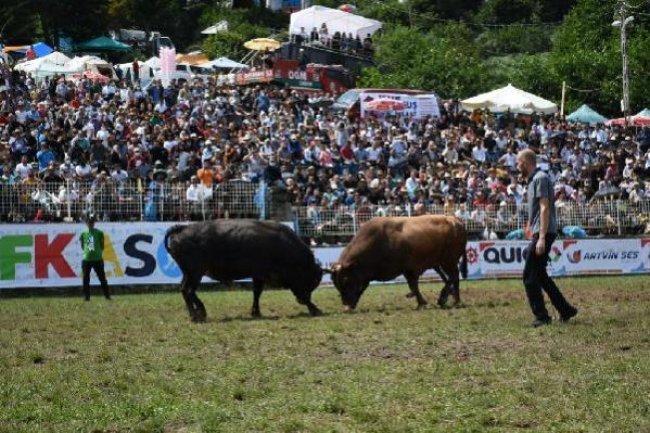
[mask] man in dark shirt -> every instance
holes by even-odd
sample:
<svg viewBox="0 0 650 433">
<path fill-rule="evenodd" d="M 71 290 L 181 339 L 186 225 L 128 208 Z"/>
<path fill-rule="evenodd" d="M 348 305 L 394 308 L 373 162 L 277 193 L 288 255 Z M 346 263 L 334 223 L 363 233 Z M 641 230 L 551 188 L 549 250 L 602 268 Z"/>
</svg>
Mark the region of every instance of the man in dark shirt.
<svg viewBox="0 0 650 433">
<path fill-rule="evenodd" d="M 525 264 L 523 278 L 529 303 L 535 318 L 532 325 L 536 327 L 551 323 L 551 318 L 545 306 L 542 289 L 547 293 L 553 305 L 559 312 L 561 322 L 566 322 L 577 314 L 578 310 L 567 301 L 555 283 L 548 274 L 546 269 L 550 249 L 557 236 L 557 224 L 554 200 L 554 192 L 553 185 L 548 175 L 537 167 L 536 155 L 531 149 L 524 149 L 517 156 L 517 168 L 528 181 L 527 198 L 529 217 L 526 231 L 530 242 L 524 252 Z"/>
</svg>

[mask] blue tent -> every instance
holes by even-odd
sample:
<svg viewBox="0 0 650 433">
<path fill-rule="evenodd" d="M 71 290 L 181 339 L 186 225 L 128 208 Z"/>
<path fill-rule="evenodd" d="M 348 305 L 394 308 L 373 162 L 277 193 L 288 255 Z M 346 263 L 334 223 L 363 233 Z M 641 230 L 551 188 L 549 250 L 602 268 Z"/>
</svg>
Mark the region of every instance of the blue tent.
<svg viewBox="0 0 650 433">
<path fill-rule="evenodd" d="M 32 47 L 35 53 L 36 57 L 42 57 L 51 53 L 55 50 L 43 42 L 39 42 L 32 45 Z M 29 48 L 29 44 L 21 47 L 9 47 L 12 49 L 5 49 L 5 51 L 15 51 L 24 55 Z"/>
<path fill-rule="evenodd" d="M 588 105 L 584 104 L 577 110 L 566 117 L 566 120 L 571 123 L 599 124 L 604 124 L 608 119 L 598 113 L 589 107 Z"/>
</svg>

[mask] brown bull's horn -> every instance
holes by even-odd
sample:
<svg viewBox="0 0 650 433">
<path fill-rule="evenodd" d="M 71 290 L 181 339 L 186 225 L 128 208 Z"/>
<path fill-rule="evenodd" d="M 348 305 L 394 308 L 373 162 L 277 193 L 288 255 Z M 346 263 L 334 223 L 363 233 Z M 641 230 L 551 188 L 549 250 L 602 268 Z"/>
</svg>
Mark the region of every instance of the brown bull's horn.
<svg viewBox="0 0 650 433">
<path fill-rule="evenodd" d="M 341 265 L 339 264 L 335 264 L 329 267 L 321 267 L 322 271 L 326 274 L 332 274 L 340 270 L 341 269 Z"/>
</svg>

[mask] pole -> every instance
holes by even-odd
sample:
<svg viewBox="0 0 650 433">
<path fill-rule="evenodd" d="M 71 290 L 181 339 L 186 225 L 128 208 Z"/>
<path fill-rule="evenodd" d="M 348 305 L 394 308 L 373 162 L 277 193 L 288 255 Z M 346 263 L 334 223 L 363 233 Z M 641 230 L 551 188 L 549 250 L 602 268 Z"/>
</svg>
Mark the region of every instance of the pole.
<svg viewBox="0 0 650 433">
<path fill-rule="evenodd" d="M 560 102 L 560 119 L 564 119 L 564 98 L 566 95 L 566 81 L 562 81 L 562 102 Z"/>
<path fill-rule="evenodd" d="M 626 28 L 626 18 L 627 20 L 626 9 L 627 6 L 625 1 L 621 1 L 621 18 L 620 16 L 621 24 L 621 47 L 623 70 L 622 78 L 623 92 L 623 104 L 624 126 L 626 130 L 628 126 L 629 96 L 629 88 L 628 65 L 627 54 L 626 49 L 627 45 Z"/>
</svg>

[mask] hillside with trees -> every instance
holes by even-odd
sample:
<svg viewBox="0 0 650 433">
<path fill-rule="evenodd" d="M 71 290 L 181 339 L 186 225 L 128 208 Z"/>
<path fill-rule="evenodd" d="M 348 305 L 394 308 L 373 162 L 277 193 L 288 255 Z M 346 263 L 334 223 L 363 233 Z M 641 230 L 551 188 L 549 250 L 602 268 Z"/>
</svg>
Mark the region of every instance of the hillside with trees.
<svg viewBox="0 0 650 433">
<path fill-rule="evenodd" d="M 621 57 L 620 28 L 611 26 L 621 10 L 619 0 L 359 0 L 353 3 L 359 14 L 385 22 L 384 30 L 374 38 L 376 50 L 375 66 L 364 70 L 359 78 L 359 85 L 432 89 L 445 98 L 462 98 L 509 83 L 552 99 L 560 100 L 563 80 L 567 83 L 567 110 L 586 102 L 607 114 L 618 114 L 620 105 L 622 64 Z M 172 38 L 179 50 L 202 49 L 211 56 L 228 56 L 238 60 L 246 53 L 242 42 L 254 37 L 273 36 L 279 39 L 286 38 L 289 16 L 285 13 L 274 13 L 256 6 L 254 1 L 192 0 L 57 0 L 26 0 L 0 8 L 0 27 L 3 41 L 22 43 L 42 39 L 56 46 L 59 35 L 81 40 L 106 33 L 109 29 L 130 28 L 159 31 Z M 634 16 L 634 22 L 627 27 L 631 112 L 643 108 L 649 103 L 645 90 L 650 82 L 650 6 L 647 1 L 635 0 L 627 3 L 627 13 Z M 200 35 L 201 29 L 222 20 L 228 20 L 229 31 L 206 37 Z M 322 0 L 314 3 L 338 8 L 344 1 Z"/>
</svg>

